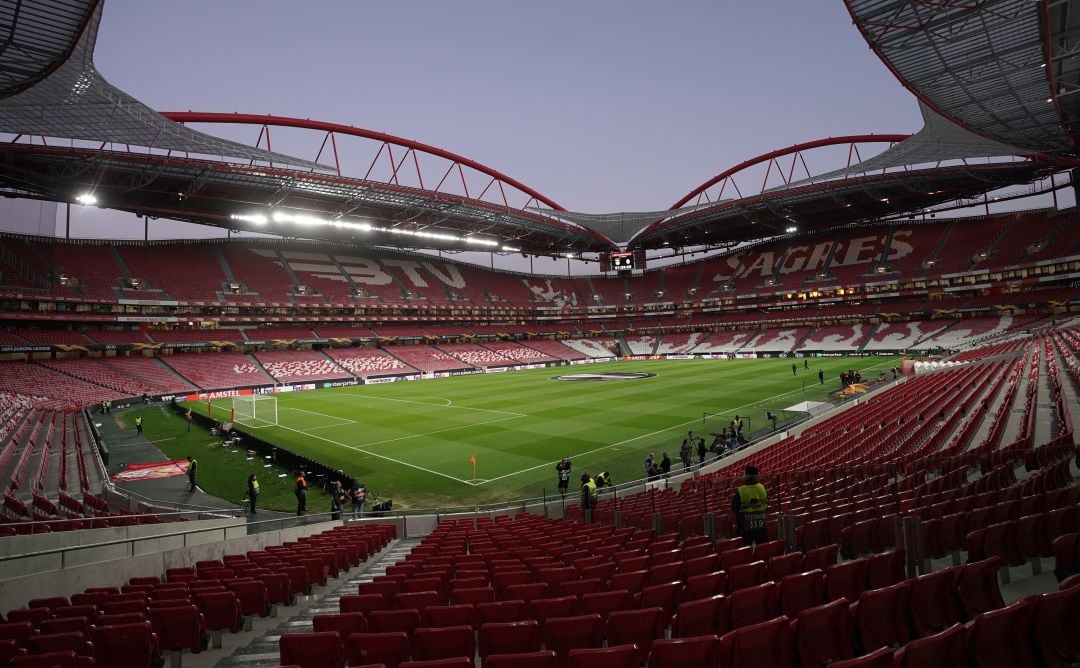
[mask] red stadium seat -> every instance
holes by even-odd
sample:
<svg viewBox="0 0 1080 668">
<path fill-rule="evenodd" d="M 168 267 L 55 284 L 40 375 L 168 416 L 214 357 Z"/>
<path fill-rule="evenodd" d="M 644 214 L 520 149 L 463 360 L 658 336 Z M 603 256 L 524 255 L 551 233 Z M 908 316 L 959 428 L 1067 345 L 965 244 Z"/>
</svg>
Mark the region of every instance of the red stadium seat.
<svg viewBox="0 0 1080 668">
<path fill-rule="evenodd" d="M 653 644 L 653 649 L 649 663 L 649 668 L 717 668 L 720 664 L 720 655 L 721 645 L 719 636 L 709 634 L 698 636 L 656 640 Z"/>
<path fill-rule="evenodd" d="M 955 624 L 960 620 L 959 600 L 956 595 L 956 580 L 959 569 L 953 568 L 938 571 L 911 579 L 909 596 L 911 620 L 916 636 L 921 637 L 941 632 Z"/>
<path fill-rule="evenodd" d="M 969 620 L 979 614 L 1004 607 L 1004 602 L 998 584 L 998 571 L 1003 565 L 1002 560 L 996 556 L 984 560 L 967 564 L 960 568 L 956 583 L 957 592 L 963 611 Z"/>
<path fill-rule="evenodd" d="M 965 630 L 963 624 L 956 624 L 951 627 L 934 635 L 911 641 L 895 653 L 894 668 L 951 668 L 968 665 L 965 641 Z"/>
<path fill-rule="evenodd" d="M 208 637 L 204 619 L 198 608 L 192 604 L 172 607 L 152 608 L 150 612 L 151 623 L 160 640 L 163 649 L 176 651 L 186 649 L 194 653 L 200 652 L 207 647 Z"/>
<path fill-rule="evenodd" d="M 789 618 L 782 616 L 770 620 L 738 628 L 721 637 L 721 666 L 753 666 L 757 668 L 789 668 L 795 660 L 789 628 Z"/>
<path fill-rule="evenodd" d="M 456 657 L 467 657 L 471 660 L 475 653 L 474 636 L 474 629 L 470 626 L 456 626 L 437 628 L 420 628 L 415 631 L 412 640 L 412 650 L 413 658 L 417 660 L 423 660 L 446 659 Z"/>
<path fill-rule="evenodd" d="M 293 664 L 303 668 L 343 668 L 345 664 L 345 651 L 338 632 L 325 632 L 304 633 L 296 634 L 281 634 L 279 641 L 279 656 L 282 664 Z"/>
<path fill-rule="evenodd" d="M 669 615 L 659 606 L 634 610 L 614 611 L 608 616 L 606 637 L 609 645 L 622 645 L 627 644 L 636 645 L 641 659 L 647 661 L 651 652 L 652 644 L 656 639 L 663 638 Z"/>
<path fill-rule="evenodd" d="M 796 653 L 802 666 L 814 666 L 825 665 L 854 656 L 853 639 L 853 630 L 847 600 L 839 599 L 830 603 L 803 610 L 794 621 L 794 628 Z"/>
<path fill-rule="evenodd" d="M 126 668 L 148 666 L 156 666 L 160 658 L 158 640 L 152 631 L 150 621 L 135 624 L 95 627 L 92 632 L 92 638 L 97 668 Z"/>
<path fill-rule="evenodd" d="M 864 592 L 853 606 L 855 627 L 863 649 L 868 651 L 883 647 L 898 647 L 905 644 L 913 638 L 906 614 L 909 609 L 909 600 L 910 584 L 906 581 L 887 587 Z"/>
<path fill-rule="evenodd" d="M 1036 668 L 1036 657 L 1029 629 L 1029 622 L 1032 611 L 1031 600 L 1023 599 L 1007 607 L 982 613 L 967 624 L 968 656 L 972 666 L 976 668 Z"/>
<path fill-rule="evenodd" d="M 477 624 L 476 611 L 473 605 L 466 604 L 456 604 L 458 605 L 429 606 L 422 612 L 423 622 L 428 627 L 441 627 L 467 625 L 475 628 Z"/>
<path fill-rule="evenodd" d="M 812 570 L 807 572 L 788 575 L 781 580 L 779 586 L 779 602 L 781 613 L 793 618 L 802 610 L 820 605 L 825 602 L 825 574 L 819 570 Z"/>
<path fill-rule="evenodd" d="M 539 624 L 534 619 L 516 622 L 481 624 L 478 634 L 478 652 L 482 661 L 491 654 L 507 654 L 535 652 L 540 650 L 542 638 Z"/>
<path fill-rule="evenodd" d="M 570 650 L 580 648 L 600 647 L 603 640 L 604 629 L 602 619 L 598 613 L 578 616 L 548 619 L 543 628 L 544 640 L 544 646 L 556 652 L 559 658 L 560 665 L 564 668 L 568 665 L 568 654 Z"/>
<path fill-rule="evenodd" d="M 353 633 L 348 638 L 348 644 L 352 646 L 349 651 L 350 656 L 358 657 L 359 665 L 367 665 L 382 664 L 389 668 L 396 668 L 400 663 L 409 659 L 411 650 L 408 634 L 402 632 L 392 632 L 388 633 Z"/>
<path fill-rule="evenodd" d="M 672 637 L 684 638 L 709 635 L 721 635 L 729 630 L 729 623 L 730 613 L 729 609 L 730 599 L 723 595 L 716 595 L 707 598 L 681 603 L 672 625 Z"/>
<path fill-rule="evenodd" d="M 579 609 L 582 614 L 599 614 L 606 620 L 607 616 L 613 611 L 626 609 L 632 602 L 629 592 L 624 589 L 584 595 L 579 601 Z"/>
<path fill-rule="evenodd" d="M 780 614 L 775 583 L 768 582 L 757 586 L 745 588 L 737 591 L 730 596 L 730 623 L 732 628 L 739 628 L 744 626 L 757 624 L 772 619 Z"/>
<path fill-rule="evenodd" d="M 570 650 L 568 657 L 568 664 L 570 668 L 636 668 L 640 665 L 638 648 L 631 644 L 623 644 L 614 646 L 591 648 L 580 648 Z"/>
<path fill-rule="evenodd" d="M 548 650 L 534 652 L 509 654 L 490 654 L 483 663 L 483 668 L 557 668 L 559 664 L 556 652 Z"/>
</svg>

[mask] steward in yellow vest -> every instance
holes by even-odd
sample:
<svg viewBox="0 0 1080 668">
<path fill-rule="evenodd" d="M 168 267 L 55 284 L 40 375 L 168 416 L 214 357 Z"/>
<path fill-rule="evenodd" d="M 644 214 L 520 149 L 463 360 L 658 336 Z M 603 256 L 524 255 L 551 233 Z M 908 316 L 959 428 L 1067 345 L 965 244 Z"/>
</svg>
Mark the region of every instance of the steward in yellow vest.
<svg viewBox="0 0 1080 668">
<path fill-rule="evenodd" d="M 757 481 L 758 469 L 753 466 L 748 466 L 745 471 L 744 484 L 737 488 L 732 502 L 732 508 L 736 515 L 740 534 L 744 539 L 758 543 L 769 541 L 766 524 L 767 498 L 767 491 L 763 485 Z"/>
</svg>

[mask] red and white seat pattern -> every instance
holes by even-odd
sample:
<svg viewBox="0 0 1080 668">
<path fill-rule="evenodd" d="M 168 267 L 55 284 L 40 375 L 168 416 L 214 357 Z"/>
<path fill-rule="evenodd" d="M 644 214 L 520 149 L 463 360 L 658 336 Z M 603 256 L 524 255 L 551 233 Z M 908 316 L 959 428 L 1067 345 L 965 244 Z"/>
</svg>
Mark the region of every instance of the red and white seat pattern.
<svg viewBox="0 0 1080 668">
<path fill-rule="evenodd" d="M 161 356 L 161 360 L 201 389 L 210 390 L 240 386 L 270 384 L 274 382 L 248 355 L 241 353 L 183 353 Z"/>
<path fill-rule="evenodd" d="M 526 363 L 552 362 L 558 359 L 526 345 L 518 343 L 506 341 L 488 342 L 484 344 L 485 347 L 515 361 Z"/>
<path fill-rule="evenodd" d="M 830 351 L 835 350 L 849 351 L 858 349 L 866 339 L 872 327 L 864 324 L 856 324 L 854 325 L 832 326 L 817 328 L 808 336 L 800 347 L 805 349 Z"/>
<path fill-rule="evenodd" d="M 1013 319 L 1010 315 L 997 318 L 978 318 L 962 321 L 918 343 L 919 347 L 956 349 L 972 345 L 975 341 L 995 336 L 1007 330 L 1013 324 Z"/>
<path fill-rule="evenodd" d="M 266 351 L 255 353 L 255 357 L 274 378 L 279 381 L 307 381 L 312 380 L 348 378 L 352 375 L 328 358 L 315 351 Z"/>
<path fill-rule="evenodd" d="M 703 332 L 692 332 L 694 333 L 670 334 L 662 335 L 656 349 L 657 354 L 687 354 L 708 337 L 708 334 Z"/>
<path fill-rule="evenodd" d="M 925 322 L 917 321 L 913 322 L 888 323 L 880 325 L 863 348 L 867 350 L 892 350 L 909 348 L 919 341 L 928 337 L 941 330 L 947 325 L 939 321 Z"/>
<path fill-rule="evenodd" d="M 350 348 L 346 349 L 328 349 L 324 351 L 339 365 L 354 375 L 360 377 L 387 375 L 405 373 L 417 370 L 410 367 L 400 360 L 378 348 Z"/>
<path fill-rule="evenodd" d="M 497 366 L 507 366 L 513 364 L 514 360 L 504 356 L 497 352 L 474 344 L 442 344 L 438 347 L 443 351 L 461 360 L 470 366 L 479 368 Z"/>
<path fill-rule="evenodd" d="M 432 346 L 422 345 L 398 345 L 388 349 L 393 355 L 412 367 L 421 371 L 430 372 L 472 368 L 469 365 L 439 349 Z"/>
<path fill-rule="evenodd" d="M 548 340 L 530 340 L 527 344 L 529 348 L 534 349 L 544 354 L 556 359 L 567 360 L 577 360 L 586 358 L 584 353 L 569 347 L 560 341 Z"/>
<path fill-rule="evenodd" d="M 589 358 L 607 358 L 614 357 L 618 348 L 618 344 L 616 340 L 612 339 L 569 339 L 562 342 L 569 347 L 583 354 Z"/>
<path fill-rule="evenodd" d="M 700 343 L 693 350 L 694 353 L 710 354 L 725 353 L 733 353 L 740 349 L 755 334 L 752 332 L 716 332 Z"/>
<path fill-rule="evenodd" d="M 653 355 L 657 337 L 650 334 L 640 334 L 642 335 L 628 336 L 624 338 L 631 352 L 636 355 Z"/>
</svg>

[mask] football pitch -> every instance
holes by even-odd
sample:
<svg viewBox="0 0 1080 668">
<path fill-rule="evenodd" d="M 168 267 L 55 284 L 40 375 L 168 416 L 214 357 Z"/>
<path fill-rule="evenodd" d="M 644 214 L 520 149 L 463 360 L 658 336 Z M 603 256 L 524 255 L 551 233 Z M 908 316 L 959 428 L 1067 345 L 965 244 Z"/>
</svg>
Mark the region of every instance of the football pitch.
<svg viewBox="0 0 1080 668">
<path fill-rule="evenodd" d="M 645 455 L 667 452 L 677 467 L 681 440 L 690 429 L 707 440 L 736 414 L 748 419 L 751 432 L 767 428 L 766 411 L 777 412 L 800 402 L 824 400 L 839 388 L 839 372 L 858 368 L 867 380 L 900 363 L 895 357 L 811 358 L 806 370 L 802 359 L 626 361 L 277 394 L 277 426 L 238 425 L 255 436 L 360 478 L 373 491 L 402 508 L 429 508 L 466 505 L 557 493 L 554 465 L 562 456 L 573 459 L 572 491 L 581 472 L 609 471 L 616 483 L 642 478 Z M 558 376 L 631 374 L 638 377 L 631 379 L 559 380 Z M 214 418 L 228 420 L 231 398 L 213 400 Z M 818 371 L 824 371 L 825 384 L 818 383 Z"/>
</svg>

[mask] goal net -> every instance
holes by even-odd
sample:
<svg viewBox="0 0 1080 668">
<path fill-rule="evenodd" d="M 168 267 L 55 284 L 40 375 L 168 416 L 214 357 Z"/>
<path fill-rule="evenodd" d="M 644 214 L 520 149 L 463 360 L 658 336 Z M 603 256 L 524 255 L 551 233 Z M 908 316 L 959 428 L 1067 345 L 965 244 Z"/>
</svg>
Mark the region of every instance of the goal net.
<svg viewBox="0 0 1080 668">
<path fill-rule="evenodd" d="M 270 395 L 247 395 L 232 397 L 233 418 L 235 422 L 255 427 L 278 426 L 278 412 L 277 397 Z"/>
</svg>

